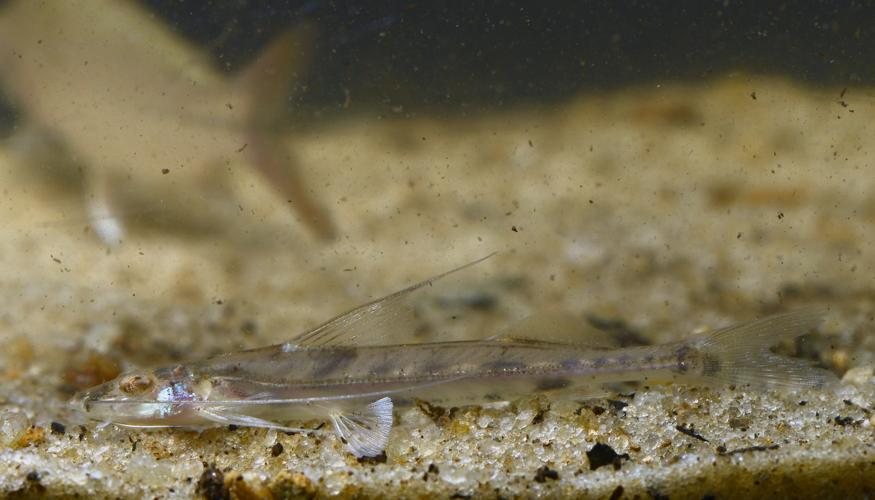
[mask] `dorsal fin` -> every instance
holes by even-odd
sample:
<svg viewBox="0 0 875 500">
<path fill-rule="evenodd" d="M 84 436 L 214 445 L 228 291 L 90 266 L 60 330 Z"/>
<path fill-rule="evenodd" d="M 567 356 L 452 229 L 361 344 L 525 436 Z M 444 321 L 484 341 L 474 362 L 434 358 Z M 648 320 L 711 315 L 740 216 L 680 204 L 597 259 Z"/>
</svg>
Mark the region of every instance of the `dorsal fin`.
<svg viewBox="0 0 875 500">
<path fill-rule="evenodd" d="M 413 336 L 417 322 L 417 315 L 414 306 L 409 299 L 412 293 L 447 276 L 475 265 L 495 255 L 494 253 L 441 274 L 432 277 L 386 296 L 355 308 L 319 326 L 292 339 L 284 344 L 284 349 L 342 346 L 389 345 L 416 342 Z"/>
</svg>

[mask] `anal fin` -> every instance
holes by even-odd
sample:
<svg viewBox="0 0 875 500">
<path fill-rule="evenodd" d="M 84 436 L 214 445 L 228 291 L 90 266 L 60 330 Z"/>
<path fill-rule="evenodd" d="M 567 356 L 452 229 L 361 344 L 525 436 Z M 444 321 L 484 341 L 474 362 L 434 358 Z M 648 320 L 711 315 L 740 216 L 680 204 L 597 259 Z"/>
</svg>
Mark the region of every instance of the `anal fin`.
<svg viewBox="0 0 875 500">
<path fill-rule="evenodd" d="M 235 425 L 243 427 L 252 427 L 272 429 L 284 432 L 303 433 L 313 433 L 314 429 L 295 428 L 289 427 L 267 420 L 251 416 L 239 414 L 229 413 L 216 409 L 208 411 L 199 410 L 199 414 L 210 421 L 226 425 Z"/>
<path fill-rule="evenodd" d="M 349 451 L 358 458 L 375 456 L 383 452 L 387 444 L 393 421 L 393 403 L 391 398 L 384 397 L 359 410 L 348 412 L 340 412 L 331 414 L 331 420 L 338 435 L 345 443 Z"/>
</svg>

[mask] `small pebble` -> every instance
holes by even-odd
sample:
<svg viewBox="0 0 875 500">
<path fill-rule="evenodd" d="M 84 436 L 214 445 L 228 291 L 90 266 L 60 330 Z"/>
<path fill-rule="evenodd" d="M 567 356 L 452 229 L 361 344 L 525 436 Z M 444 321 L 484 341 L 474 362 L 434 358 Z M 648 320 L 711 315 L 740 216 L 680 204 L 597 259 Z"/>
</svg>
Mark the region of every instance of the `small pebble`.
<svg viewBox="0 0 875 500">
<path fill-rule="evenodd" d="M 551 469 L 545 465 L 539 468 L 536 472 L 534 479 L 536 482 L 543 483 L 548 479 L 555 480 L 559 480 L 559 475 L 557 471 Z"/>
</svg>

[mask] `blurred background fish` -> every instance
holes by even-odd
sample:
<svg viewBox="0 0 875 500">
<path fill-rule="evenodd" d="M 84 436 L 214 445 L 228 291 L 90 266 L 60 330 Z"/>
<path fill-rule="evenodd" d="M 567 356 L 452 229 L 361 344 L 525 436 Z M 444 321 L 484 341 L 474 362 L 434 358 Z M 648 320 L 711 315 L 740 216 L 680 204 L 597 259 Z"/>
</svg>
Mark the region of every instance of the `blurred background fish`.
<svg viewBox="0 0 875 500">
<path fill-rule="evenodd" d="M 336 233 L 331 215 L 296 169 L 295 159 L 282 131 L 289 92 L 307 60 L 315 35 L 313 27 L 303 25 L 275 36 L 247 66 L 231 75 L 219 70 L 208 57 L 134 2 L 82 1 L 40 3 L 18 1 L 5 4 L 0 12 L 0 57 L 2 86 L 20 115 L 16 148 L 32 158 L 43 152 L 37 168 L 53 164 L 75 173 L 66 180 L 82 190 L 93 229 L 104 242 L 115 245 L 124 237 L 124 213 L 159 208 L 173 214 L 174 224 L 212 225 L 246 208 L 260 216 L 290 205 L 302 225 L 318 238 L 331 241 Z M 256 186 L 251 193 L 234 192 L 227 178 L 251 175 L 241 168 L 248 165 L 274 193 L 267 205 L 259 206 L 264 194 L 254 183 L 243 182 L 236 185 Z M 46 152 L 55 152 L 53 162 L 46 161 Z"/>
</svg>

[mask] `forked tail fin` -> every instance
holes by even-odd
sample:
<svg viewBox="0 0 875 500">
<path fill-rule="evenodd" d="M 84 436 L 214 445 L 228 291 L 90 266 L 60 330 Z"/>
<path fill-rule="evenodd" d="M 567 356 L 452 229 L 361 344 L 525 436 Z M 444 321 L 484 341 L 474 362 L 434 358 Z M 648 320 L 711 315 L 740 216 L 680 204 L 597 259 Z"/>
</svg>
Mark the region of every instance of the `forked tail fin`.
<svg viewBox="0 0 875 500">
<path fill-rule="evenodd" d="M 292 83 L 299 78 L 311 55 L 315 31 L 312 26 L 302 25 L 281 35 L 271 42 L 237 79 L 236 90 L 248 104 L 247 117 L 247 153 L 256 168 L 267 181 L 298 214 L 302 222 L 324 241 L 336 238 L 336 230 L 329 212 L 309 189 L 299 171 L 295 159 L 284 140 L 286 130 L 284 126 Z"/>
<path fill-rule="evenodd" d="M 817 368 L 807 361 L 785 357 L 771 352 L 770 347 L 786 339 L 792 339 L 815 330 L 823 320 L 826 308 L 810 308 L 775 315 L 717 330 L 705 335 L 695 344 L 700 353 L 702 365 L 701 374 L 704 378 L 725 384 L 733 384 L 765 388 L 772 387 L 802 388 L 807 387 L 820 388 L 837 380 L 831 372 Z"/>
</svg>

